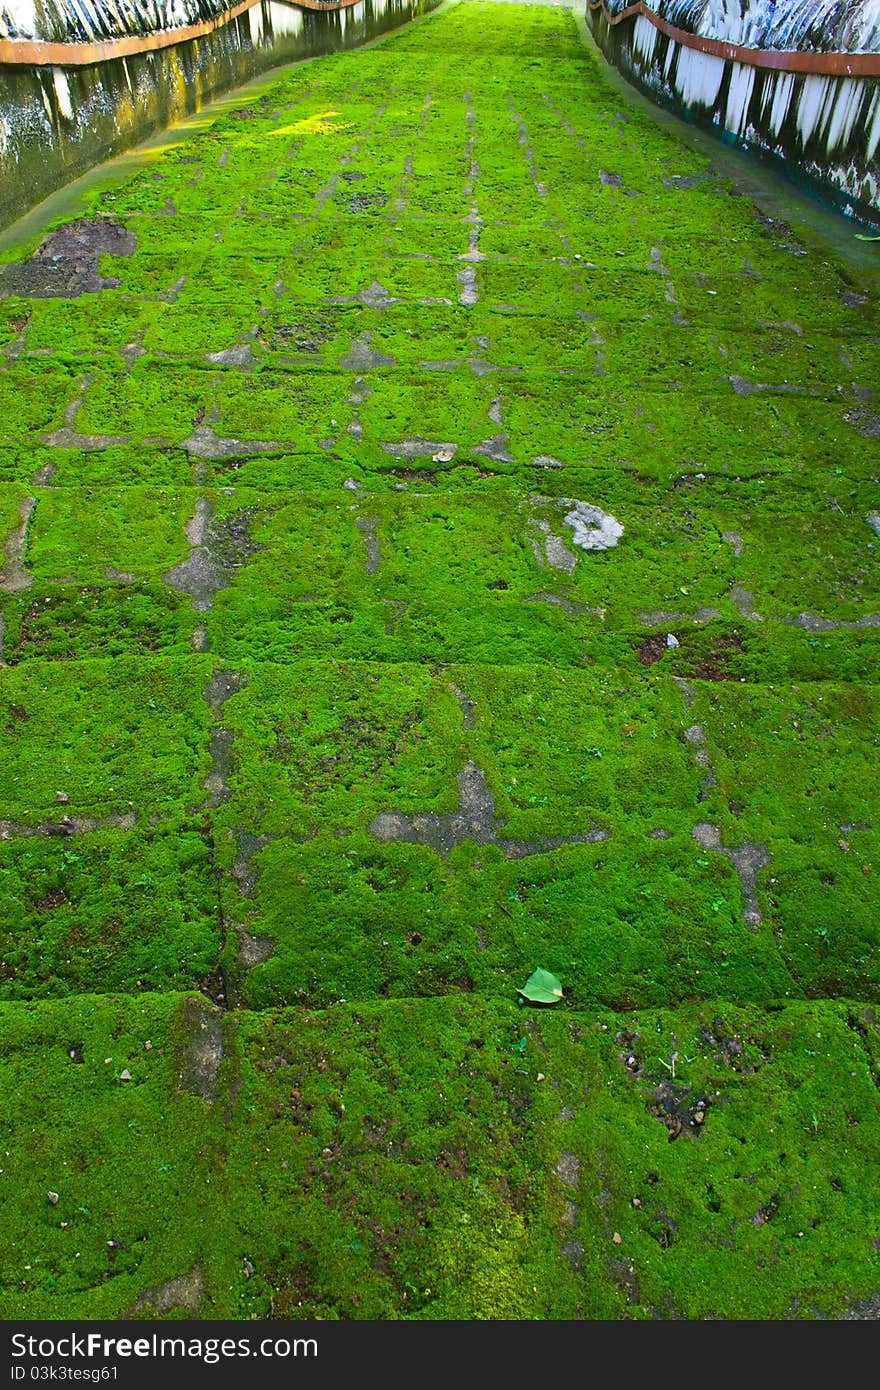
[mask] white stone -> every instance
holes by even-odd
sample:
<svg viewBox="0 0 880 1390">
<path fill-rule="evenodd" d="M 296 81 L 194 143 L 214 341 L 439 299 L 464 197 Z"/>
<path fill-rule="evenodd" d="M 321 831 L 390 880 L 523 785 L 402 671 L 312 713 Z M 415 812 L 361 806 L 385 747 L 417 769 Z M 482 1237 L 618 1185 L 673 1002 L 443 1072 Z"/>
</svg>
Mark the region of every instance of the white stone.
<svg viewBox="0 0 880 1390">
<path fill-rule="evenodd" d="M 581 548 L 589 550 L 605 550 L 616 546 L 625 528 L 611 515 L 591 504 L 574 499 L 560 499 L 560 505 L 568 508 L 563 522 L 573 529 L 573 543 Z"/>
</svg>

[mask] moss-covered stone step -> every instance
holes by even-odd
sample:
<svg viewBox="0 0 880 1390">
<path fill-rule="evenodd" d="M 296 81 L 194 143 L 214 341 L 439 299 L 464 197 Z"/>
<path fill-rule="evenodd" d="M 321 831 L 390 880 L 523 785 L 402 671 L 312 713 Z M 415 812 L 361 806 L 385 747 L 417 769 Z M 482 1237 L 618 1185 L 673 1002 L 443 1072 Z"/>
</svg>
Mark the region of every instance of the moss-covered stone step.
<svg viewBox="0 0 880 1390">
<path fill-rule="evenodd" d="M 698 153 L 610 87 L 563 6 L 457 4 L 368 49 L 282 70 L 257 94 L 93 190 L 81 211 L 0 256 L 0 1063 L 9 1116 L 0 1162 L 0 1314 L 18 1318 L 767 1319 L 877 1316 L 879 1217 L 870 1171 L 877 1144 L 876 672 L 880 628 L 876 276 L 745 198 Z M 528 1009 L 516 993 L 538 966 L 562 979 L 559 1005 Z"/>
<path fill-rule="evenodd" d="M 863 1179 L 876 1148 L 878 1035 L 875 1014 L 856 1001 L 793 1003 L 771 1010 L 738 1007 L 725 1000 L 618 1015 L 599 1010 L 518 1008 L 513 1000 L 536 958 L 527 952 L 501 997 L 487 1002 L 464 990 L 446 998 L 222 1015 L 195 995 L 98 996 L 0 1007 L 0 1062 L 9 1108 L 0 1183 L 4 1272 L 0 1308 L 20 1317 L 203 1317 L 323 1319 L 790 1318 L 869 1316 L 876 1289 L 878 1211 L 875 1187 Z"/>
</svg>

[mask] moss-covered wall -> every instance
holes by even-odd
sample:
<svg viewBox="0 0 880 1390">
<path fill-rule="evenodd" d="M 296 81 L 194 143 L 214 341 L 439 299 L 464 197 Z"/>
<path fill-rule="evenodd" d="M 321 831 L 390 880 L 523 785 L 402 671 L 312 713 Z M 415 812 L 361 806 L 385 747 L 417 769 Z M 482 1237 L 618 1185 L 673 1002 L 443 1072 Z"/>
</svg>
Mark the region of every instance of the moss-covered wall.
<svg viewBox="0 0 880 1390">
<path fill-rule="evenodd" d="M 880 66 L 875 34 L 875 75 L 854 75 L 790 70 L 785 66 L 763 68 L 695 49 L 663 32 L 645 15 L 634 15 L 615 23 L 613 10 L 587 4 L 592 31 L 603 52 L 637 86 L 658 101 L 717 134 L 722 139 L 773 159 L 779 172 L 843 211 L 876 227 L 880 225 L 880 102 L 877 72 Z M 702 36 L 728 38 L 729 26 L 714 26 L 705 17 L 700 29 Z M 743 20 L 741 37 L 752 52 L 758 52 L 758 38 Z M 781 28 L 786 6 L 780 4 L 774 11 Z M 811 7 L 789 5 L 788 9 L 803 16 Z"/>
</svg>

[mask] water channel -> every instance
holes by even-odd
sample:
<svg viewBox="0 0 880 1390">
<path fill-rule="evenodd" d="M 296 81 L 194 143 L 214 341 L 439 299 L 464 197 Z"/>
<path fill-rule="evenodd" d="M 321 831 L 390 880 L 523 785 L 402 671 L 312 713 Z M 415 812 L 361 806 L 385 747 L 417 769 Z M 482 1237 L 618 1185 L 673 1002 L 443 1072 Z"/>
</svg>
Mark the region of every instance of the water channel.
<svg viewBox="0 0 880 1390">
<path fill-rule="evenodd" d="M 305 9 L 272 0 L 258 0 L 250 8 L 202 36 L 161 48 L 85 65 L 62 67 L 0 64 L 0 228 L 6 227 L 42 198 L 100 164 L 203 109 L 213 99 L 282 64 L 359 46 L 436 7 L 440 0 L 368 0 L 333 10 Z"/>
</svg>

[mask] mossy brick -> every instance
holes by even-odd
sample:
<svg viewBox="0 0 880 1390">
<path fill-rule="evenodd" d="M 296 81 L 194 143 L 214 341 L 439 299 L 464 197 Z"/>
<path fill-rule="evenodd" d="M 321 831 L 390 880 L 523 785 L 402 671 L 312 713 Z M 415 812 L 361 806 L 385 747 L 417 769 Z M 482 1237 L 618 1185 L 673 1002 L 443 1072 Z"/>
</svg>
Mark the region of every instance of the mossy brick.
<svg viewBox="0 0 880 1390">
<path fill-rule="evenodd" d="M 124 487 L 54 487 L 41 493 L 29 526 L 27 564 L 35 579 L 85 583 L 105 580 L 109 571 L 128 572 L 140 580 L 181 563 L 189 551 L 183 527 L 192 513 L 194 500 L 191 494 L 129 485 Z"/>
<path fill-rule="evenodd" d="M 77 393 L 77 376 L 67 368 L 50 360 L 44 361 L 25 358 L 10 362 L 0 374 L 0 436 L 6 444 L 30 443 L 42 431 L 49 431 L 62 425 L 65 406 Z"/>
<path fill-rule="evenodd" d="M 82 404 L 76 418 L 76 430 L 82 434 L 105 435 L 115 440 L 119 435 L 130 435 L 133 440 L 158 439 L 174 444 L 190 436 L 200 410 L 204 413 L 213 401 L 212 375 L 183 365 L 178 367 L 154 358 L 136 361 L 130 371 L 121 370 L 94 376 L 86 386 Z"/>
<path fill-rule="evenodd" d="M 0 996 L 9 1001 L 95 993 L 159 991 L 198 987 L 211 973 L 220 943 L 215 884 L 211 868 L 211 846 L 195 827 L 174 836 L 107 828 L 80 836 L 16 839 L 0 843 L 0 893 L 4 926 L 0 943 Z"/>
<path fill-rule="evenodd" d="M 876 279 L 795 221 L 768 216 L 699 152 L 608 83 L 563 7 L 456 5 L 371 47 L 288 67 L 86 195 L 82 207 L 133 232 L 134 254 L 99 259 L 119 286 L 73 299 L 0 302 L 1 495 L 8 577 L 0 615 L 0 720 L 7 732 L 0 866 L 0 1046 L 13 1102 L 4 1163 L 2 1308 L 19 1317 L 385 1319 L 802 1319 L 867 1317 L 876 1308 L 878 1209 L 866 1172 L 877 1144 L 878 989 L 871 887 L 878 863 L 872 792 L 877 614 Z M 580 551 L 564 518 L 575 499 L 603 509 L 625 528 L 613 549 Z M 196 606 L 167 577 L 199 551 L 221 584 Z M 552 1011 L 516 1002 L 536 966 L 558 973 L 565 993 Z M 34 253 L 38 231 L 3 261 Z"/>
<path fill-rule="evenodd" d="M 167 812 L 191 797 L 198 805 L 203 799 L 197 776 L 208 774 L 207 734 L 210 712 L 201 697 L 207 668 L 204 658 L 162 662 L 135 657 L 71 662 L 34 661 L 0 671 L 0 717 L 7 734 L 6 774 L 2 808 L 2 818 L 31 827 L 66 816 L 104 817 L 133 810 L 138 817 Z M 56 792 L 64 791 L 70 798 L 59 816 Z"/>
<path fill-rule="evenodd" d="M 2 611 L 5 624 L 3 656 L 9 666 L 33 660 L 86 660 L 91 657 L 121 657 L 159 652 L 182 655 L 189 651 L 199 615 L 192 610 L 188 599 L 157 580 L 138 580 L 124 573 L 121 578 L 99 579 L 90 584 L 44 585 L 38 581 L 24 593 L 5 600 Z"/>
<path fill-rule="evenodd" d="M 193 479 L 193 460 L 185 450 L 153 443 L 145 444 L 141 441 L 114 444 L 99 436 L 97 440 L 84 439 L 85 448 L 76 447 L 75 437 L 68 446 L 56 444 L 22 446 L 14 455 L 16 472 L 37 487 L 32 480 L 49 476 L 49 485 L 56 489 L 118 488 L 123 485 L 160 488 L 178 492 L 191 484 Z"/>
<path fill-rule="evenodd" d="M 138 341 L 164 311 L 166 306 L 121 300 L 116 305 L 112 314 L 108 315 L 104 301 L 100 296 L 85 295 L 76 300 L 46 299 L 33 301 L 24 337 L 25 354 L 51 352 L 54 361 L 76 363 L 81 357 L 88 362 L 103 354 L 111 358 Z"/>
<path fill-rule="evenodd" d="M 134 1309 L 142 1294 L 199 1266 L 207 1252 L 208 1215 L 215 1195 L 214 1150 L 206 1143 L 205 1100 L 179 1088 L 187 1037 L 180 1020 L 187 998 L 181 994 L 147 994 L 141 998 L 83 993 L 63 1001 L 7 1002 L 0 1005 L 0 1051 L 4 1089 L 9 1098 L 3 1195 L 3 1281 L 0 1308 L 34 1316 L 119 1317 Z"/>
</svg>

